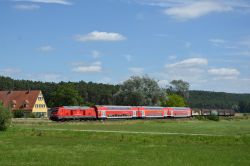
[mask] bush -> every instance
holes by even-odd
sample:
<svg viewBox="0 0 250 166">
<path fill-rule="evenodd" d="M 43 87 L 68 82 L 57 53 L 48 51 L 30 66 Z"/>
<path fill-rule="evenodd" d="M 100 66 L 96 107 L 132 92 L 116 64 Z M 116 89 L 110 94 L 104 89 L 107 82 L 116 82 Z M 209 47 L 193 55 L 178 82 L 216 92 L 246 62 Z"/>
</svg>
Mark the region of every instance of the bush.
<svg viewBox="0 0 250 166">
<path fill-rule="evenodd" d="M 28 114 L 28 118 L 37 118 L 36 114 L 31 112 L 31 113 Z"/>
<path fill-rule="evenodd" d="M 1 105 L 0 106 L 0 131 L 4 131 L 5 130 L 10 126 L 11 122 L 11 112 L 6 108 Z"/>
<path fill-rule="evenodd" d="M 220 116 L 215 115 L 211 115 L 207 116 L 208 121 L 209 120 L 218 121 L 220 120 L 219 117 Z"/>
<path fill-rule="evenodd" d="M 209 115 L 207 116 L 199 115 L 194 117 L 199 120 L 208 120 L 219 121 L 220 120 L 219 116 L 215 115 Z"/>
<path fill-rule="evenodd" d="M 17 110 L 13 111 L 13 117 L 16 118 L 24 118 L 25 113 L 24 112 L 23 110 Z"/>
<path fill-rule="evenodd" d="M 196 119 L 201 120 L 205 120 L 206 119 L 205 116 L 199 115 L 195 116 Z"/>
</svg>

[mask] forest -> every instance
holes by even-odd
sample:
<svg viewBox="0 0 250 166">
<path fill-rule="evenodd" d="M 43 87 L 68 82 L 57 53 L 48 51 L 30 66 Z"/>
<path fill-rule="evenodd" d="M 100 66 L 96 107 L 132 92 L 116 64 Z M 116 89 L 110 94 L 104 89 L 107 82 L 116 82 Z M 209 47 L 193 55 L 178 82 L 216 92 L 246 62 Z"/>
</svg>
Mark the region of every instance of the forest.
<svg viewBox="0 0 250 166">
<path fill-rule="evenodd" d="M 41 90 L 47 103 L 48 107 L 52 107 L 60 105 L 74 104 L 89 105 L 122 105 L 126 104 L 135 105 L 162 105 L 157 101 L 161 100 L 165 93 L 170 95 L 171 93 L 169 87 L 163 88 L 159 88 L 150 78 L 140 79 L 135 78 L 133 84 L 130 78 L 127 82 L 132 88 L 141 86 L 141 90 L 137 88 L 136 92 L 128 94 L 126 88 L 129 88 L 129 86 L 106 84 L 81 81 L 77 82 L 61 82 L 57 83 L 51 82 L 45 82 L 25 80 L 19 80 L 13 79 L 9 77 L 0 76 L 0 90 Z M 225 109 L 233 109 L 238 112 L 250 112 L 250 94 L 240 94 L 220 92 L 203 91 L 193 90 L 189 90 L 182 95 L 185 99 L 185 106 L 188 106 L 192 108 L 202 108 Z M 144 88 L 148 88 L 148 94 L 147 92 Z M 130 96 L 129 98 L 126 96 Z"/>
</svg>

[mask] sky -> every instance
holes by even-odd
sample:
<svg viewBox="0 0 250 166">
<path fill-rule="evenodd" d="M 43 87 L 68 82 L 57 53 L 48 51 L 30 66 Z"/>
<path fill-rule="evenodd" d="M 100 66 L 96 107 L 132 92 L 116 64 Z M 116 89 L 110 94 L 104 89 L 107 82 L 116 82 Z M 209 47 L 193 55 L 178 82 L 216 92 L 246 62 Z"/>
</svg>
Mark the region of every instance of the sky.
<svg viewBox="0 0 250 166">
<path fill-rule="evenodd" d="M 190 89 L 242 93 L 250 93 L 250 0 L 245 0 L 0 0 L 0 75 L 7 76 L 17 79 L 23 79 L 52 82 L 69 81 L 81 81 L 114 84 L 119 84 L 131 77 L 147 75 L 158 81 L 159 85 L 163 87 L 175 79 L 181 79 L 190 83 Z"/>
</svg>

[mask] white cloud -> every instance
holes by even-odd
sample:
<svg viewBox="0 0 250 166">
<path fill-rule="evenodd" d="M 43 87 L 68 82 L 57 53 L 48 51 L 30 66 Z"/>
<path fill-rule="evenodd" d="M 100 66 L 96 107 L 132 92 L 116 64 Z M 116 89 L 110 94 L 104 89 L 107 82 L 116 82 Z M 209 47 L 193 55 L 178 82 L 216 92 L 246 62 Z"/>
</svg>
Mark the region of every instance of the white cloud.
<svg viewBox="0 0 250 166">
<path fill-rule="evenodd" d="M 232 10 L 233 9 L 229 6 L 222 3 L 217 2 L 213 1 L 198 1 L 185 5 L 181 6 L 177 6 L 168 8 L 164 11 L 164 13 L 176 19 L 181 20 L 185 20 L 197 18 L 208 14 L 214 12 L 224 12 Z"/>
<path fill-rule="evenodd" d="M 180 20 L 185 20 L 197 18 L 212 13 L 217 13 L 230 11 L 245 12 L 249 12 L 250 7 L 250 3 L 249 0 L 130 0 L 143 5 L 148 5 L 154 7 L 162 8 L 166 9 L 163 12 L 163 13 L 173 18 Z"/>
<path fill-rule="evenodd" d="M 250 51 L 243 51 L 239 53 L 239 55 L 246 56 L 250 56 Z"/>
<path fill-rule="evenodd" d="M 109 84 L 112 82 L 112 79 L 109 77 L 104 77 L 102 78 L 96 82 L 100 83 Z"/>
<path fill-rule="evenodd" d="M 169 61 L 170 60 L 173 60 L 177 58 L 177 56 L 175 55 L 172 55 L 168 56 Z"/>
<path fill-rule="evenodd" d="M 165 79 L 158 81 L 158 85 L 161 87 L 167 87 L 165 86 L 169 84 L 169 81 L 167 80 L 163 80 Z"/>
<path fill-rule="evenodd" d="M 223 39 L 217 38 L 213 38 L 209 40 L 211 43 L 214 43 L 212 44 L 216 46 L 227 43 L 229 41 L 227 41 Z"/>
<path fill-rule="evenodd" d="M 246 47 L 246 48 L 250 48 L 250 38 L 248 37 L 243 38 L 245 39 L 237 40 L 238 39 L 227 40 L 219 38 L 212 38 L 208 40 L 215 46 L 222 46 L 228 49 L 238 49 Z"/>
<path fill-rule="evenodd" d="M 40 3 L 54 4 L 67 5 L 71 5 L 72 3 L 70 1 L 66 0 L 15 0 L 13 1 L 21 2 L 25 2 Z"/>
<path fill-rule="evenodd" d="M 55 49 L 51 46 L 47 45 L 46 46 L 42 46 L 38 48 L 38 50 L 44 52 L 48 52 L 53 50 Z"/>
<path fill-rule="evenodd" d="M 14 8 L 20 10 L 33 10 L 38 9 L 41 7 L 39 5 L 33 4 L 18 4 L 20 5 L 15 5 Z"/>
<path fill-rule="evenodd" d="M 139 75 L 143 74 L 144 70 L 144 68 L 136 67 L 133 67 L 129 68 L 129 70 L 130 71 L 134 74 Z"/>
<path fill-rule="evenodd" d="M 102 72 L 102 69 L 101 62 L 97 61 L 98 62 L 94 62 L 90 64 L 79 63 L 71 70 L 75 72 L 86 73 L 95 73 Z"/>
<path fill-rule="evenodd" d="M 216 79 L 236 79 L 240 74 L 240 73 L 237 69 L 231 68 L 211 68 L 213 69 L 209 69 L 208 72 L 210 74 L 216 77 L 214 78 Z"/>
<path fill-rule="evenodd" d="M 250 51 L 242 51 L 238 52 L 231 52 L 226 55 L 229 55 L 242 56 L 249 56 L 250 58 Z"/>
<path fill-rule="evenodd" d="M 39 81 L 52 82 L 59 82 L 63 80 L 63 78 L 60 74 L 50 73 L 41 73 L 39 74 L 33 75 L 30 79 L 35 81 Z"/>
<path fill-rule="evenodd" d="M 24 79 L 36 81 L 41 81 L 54 82 L 58 82 L 64 80 L 66 80 L 66 77 L 61 75 L 62 74 L 54 73 L 48 73 L 50 72 L 44 73 L 29 73 L 25 72 L 20 69 L 12 68 L 7 68 L 3 69 L 0 69 L 0 76 L 5 76 L 10 77 L 14 79 Z"/>
<path fill-rule="evenodd" d="M 105 32 L 93 31 L 93 32 L 83 35 L 77 35 L 75 36 L 75 40 L 80 41 L 84 41 L 82 42 L 87 41 L 119 41 L 124 40 L 127 38 L 125 37 L 121 34 L 112 32 Z"/>
<path fill-rule="evenodd" d="M 167 68 L 174 68 L 178 67 L 183 68 L 189 67 L 206 66 L 208 63 L 207 59 L 203 58 L 189 58 L 191 59 L 186 59 L 182 61 L 171 64 L 168 64 L 164 66 Z"/>
<path fill-rule="evenodd" d="M 91 56 L 94 58 L 98 58 L 102 55 L 101 54 L 99 51 L 95 50 L 94 49 L 91 53 Z"/>
<path fill-rule="evenodd" d="M 243 40 L 238 42 L 238 43 L 243 46 L 250 47 L 250 39 L 247 39 Z"/>
<path fill-rule="evenodd" d="M 181 61 L 165 65 L 165 73 L 161 74 L 163 75 L 159 77 L 161 81 L 162 80 L 167 80 L 182 79 L 189 82 L 193 85 L 202 83 L 200 82 L 202 81 L 203 83 L 206 79 L 205 74 L 206 74 L 206 70 L 205 69 L 207 68 L 208 60 L 204 58 L 190 58 Z"/>
<path fill-rule="evenodd" d="M 0 69 L 0 75 L 7 76 L 11 77 L 19 75 L 21 72 L 21 70 L 20 69 L 12 68 L 3 68 L 5 69 Z"/>
</svg>

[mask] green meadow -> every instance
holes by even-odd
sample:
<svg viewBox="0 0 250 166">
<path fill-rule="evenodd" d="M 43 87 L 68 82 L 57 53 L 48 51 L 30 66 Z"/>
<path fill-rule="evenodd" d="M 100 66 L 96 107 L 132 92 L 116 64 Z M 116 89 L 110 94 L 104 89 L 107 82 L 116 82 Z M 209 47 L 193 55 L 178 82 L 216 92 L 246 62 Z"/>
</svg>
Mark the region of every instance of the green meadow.
<svg viewBox="0 0 250 166">
<path fill-rule="evenodd" d="M 250 165 L 250 120 L 247 116 L 246 118 L 227 118 L 219 121 L 197 120 L 140 120 L 106 121 L 60 122 L 25 120 L 15 120 L 10 128 L 5 132 L 0 132 L 0 165 L 6 166 L 11 165 L 85 165 L 142 165 L 146 166 L 159 165 L 188 165 L 192 166 L 231 165 Z"/>
</svg>

